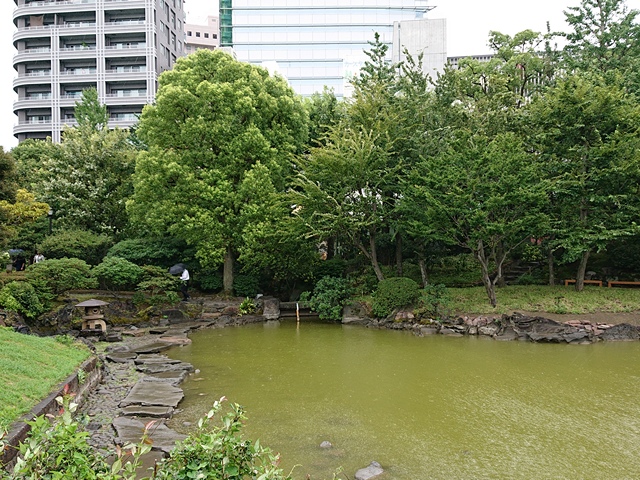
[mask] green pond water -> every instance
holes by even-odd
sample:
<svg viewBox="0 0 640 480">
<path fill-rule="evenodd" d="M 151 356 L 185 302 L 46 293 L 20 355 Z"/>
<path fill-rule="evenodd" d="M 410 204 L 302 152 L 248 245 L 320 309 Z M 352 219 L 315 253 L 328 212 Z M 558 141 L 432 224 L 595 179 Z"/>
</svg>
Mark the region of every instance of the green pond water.
<svg viewBox="0 0 640 480">
<path fill-rule="evenodd" d="M 175 429 L 204 415 L 221 395 L 244 406 L 248 416 L 246 435 L 281 453 L 284 471 L 294 468 L 295 479 L 328 480 L 339 466 L 352 479 L 355 471 L 376 459 L 387 472 L 379 480 L 462 479 L 640 479 L 640 342 L 581 345 L 555 345 L 496 341 L 484 338 L 417 337 L 409 333 L 318 323 L 272 322 L 249 326 L 194 332 L 191 345 L 170 350 L 169 356 L 192 363 L 200 371 L 184 383 L 183 411 L 172 420 Z M 334 444 L 328 451 L 318 447 L 324 439 Z"/>
</svg>

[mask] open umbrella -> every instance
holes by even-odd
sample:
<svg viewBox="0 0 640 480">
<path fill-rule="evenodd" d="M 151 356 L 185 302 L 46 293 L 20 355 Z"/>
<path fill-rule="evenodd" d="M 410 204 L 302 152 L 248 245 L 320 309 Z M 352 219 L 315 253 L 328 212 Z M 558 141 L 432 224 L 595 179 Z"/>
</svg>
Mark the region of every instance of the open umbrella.
<svg viewBox="0 0 640 480">
<path fill-rule="evenodd" d="M 186 265 L 182 263 L 178 263 L 169 268 L 169 273 L 172 275 L 181 275 L 184 271 L 186 269 Z"/>
<path fill-rule="evenodd" d="M 9 249 L 8 252 L 12 257 L 18 256 L 24 254 L 24 250 L 22 249 Z"/>
</svg>

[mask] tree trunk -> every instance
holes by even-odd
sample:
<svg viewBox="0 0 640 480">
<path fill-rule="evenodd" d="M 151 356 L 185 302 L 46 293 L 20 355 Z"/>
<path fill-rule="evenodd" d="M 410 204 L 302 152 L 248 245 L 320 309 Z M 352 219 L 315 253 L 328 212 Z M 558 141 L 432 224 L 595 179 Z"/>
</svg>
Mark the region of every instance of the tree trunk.
<svg viewBox="0 0 640 480">
<path fill-rule="evenodd" d="M 498 269 L 497 276 L 494 280 L 494 284 L 501 288 L 505 286 L 505 282 L 504 277 L 502 274 L 502 261 L 499 266 L 497 264 Z M 496 260 L 496 264 L 498 258 L 503 258 L 507 256 L 503 252 L 502 242 L 496 247 L 496 249 L 494 256 Z"/>
<path fill-rule="evenodd" d="M 482 280 L 489 300 L 492 307 L 496 307 L 497 303 L 495 289 L 495 285 L 492 281 L 489 274 L 488 263 L 482 240 L 478 241 L 477 249 L 475 255 L 477 259 L 481 265 L 482 275 Z"/>
<path fill-rule="evenodd" d="M 576 276 L 576 280 L 575 287 L 576 291 L 582 291 L 584 288 L 584 282 L 588 259 L 592 250 L 587 250 L 582 253 Z"/>
<path fill-rule="evenodd" d="M 554 287 L 555 283 L 555 275 L 554 264 L 555 266 L 554 258 L 554 254 L 553 250 L 549 247 L 547 261 L 548 261 L 549 277 L 549 285 Z"/>
<path fill-rule="evenodd" d="M 419 258 L 418 262 L 420 269 L 422 281 L 422 286 L 423 288 L 427 286 L 428 284 L 428 274 L 427 272 L 425 260 L 423 258 Z"/>
<path fill-rule="evenodd" d="M 234 264 L 233 253 L 231 246 L 228 246 L 225 253 L 223 271 L 223 289 L 225 294 L 230 295 L 233 293 L 233 268 Z"/>
<path fill-rule="evenodd" d="M 396 262 L 396 267 L 397 275 L 401 277 L 403 274 L 403 269 L 402 264 L 403 260 L 402 249 L 402 239 L 399 233 L 396 236 L 396 248 L 395 252 Z"/>
<path fill-rule="evenodd" d="M 370 233 L 369 238 L 371 257 L 371 262 L 378 281 L 384 280 L 384 276 L 381 270 L 378 262 L 377 255 L 376 241 L 375 233 Z"/>
</svg>

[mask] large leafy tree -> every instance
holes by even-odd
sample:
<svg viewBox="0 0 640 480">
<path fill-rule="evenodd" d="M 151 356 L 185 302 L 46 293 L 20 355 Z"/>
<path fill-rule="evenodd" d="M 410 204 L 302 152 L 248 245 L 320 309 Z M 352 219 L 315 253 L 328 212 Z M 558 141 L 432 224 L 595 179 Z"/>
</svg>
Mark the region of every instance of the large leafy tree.
<svg viewBox="0 0 640 480">
<path fill-rule="evenodd" d="M 577 73 L 564 78 L 533 104 L 531 119 L 536 127 L 535 146 L 544 161 L 548 176 L 553 180 L 552 195 L 556 210 L 553 232 L 556 246 L 564 248 L 565 261 L 580 260 L 576 276 L 576 290 L 582 290 L 587 263 L 592 252 L 604 249 L 612 240 L 636 234 L 639 230 L 637 222 L 640 217 L 640 108 L 635 98 L 627 93 L 621 83 L 611 83 L 595 73 Z"/>
<path fill-rule="evenodd" d="M 183 239 L 196 248 L 196 254 L 203 266 L 212 268 L 224 264 L 223 284 L 226 292 L 232 289 L 234 263 L 245 231 L 250 228 L 261 202 L 273 196 L 262 194 L 273 189 L 277 192 L 283 191 L 291 168 L 293 155 L 301 151 L 307 137 L 307 114 L 301 101 L 282 78 L 272 76 L 264 69 L 237 61 L 223 51 L 201 51 L 179 60 L 174 69 L 162 75 L 155 105 L 145 107 L 137 134 L 149 148 L 138 157 L 134 180 L 135 193 L 128 209 L 136 222 L 160 234 L 167 232 L 171 235 Z M 266 206 L 261 210 L 266 214 L 271 210 Z"/>
</svg>

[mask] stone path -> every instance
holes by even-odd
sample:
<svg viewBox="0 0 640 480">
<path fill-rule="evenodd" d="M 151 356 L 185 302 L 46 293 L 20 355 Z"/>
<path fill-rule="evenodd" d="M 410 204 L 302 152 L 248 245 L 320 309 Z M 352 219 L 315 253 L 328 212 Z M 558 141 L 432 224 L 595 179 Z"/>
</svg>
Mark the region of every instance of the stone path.
<svg viewBox="0 0 640 480">
<path fill-rule="evenodd" d="M 152 460 L 157 460 L 172 449 L 177 441 L 186 437 L 167 427 L 164 422 L 172 416 L 183 396 L 183 392 L 179 385 L 194 368 L 190 364 L 169 358 L 160 353 L 174 345 L 184 345 L 190 343 L 187 335 L 190 330 L 211 326 L 211 322 L 196 322 L 167 328 L 151 329 L 141 335 L 136 330 L 128 337 L 124 331 L 124 341 L 109 346 L 102 358 L 104 362 L 104 378 L 100 387 L 91 394 L 83 406 L 82 412 L 89 416 L 88 430 L 92 433 L 88 442 L 104 454 L 112 454 L 115 445 L 124 445 L 128 443 L 139 443 L 147 425 L 152 422 L 148 432 L 152 445 Z"/>
</svg>

